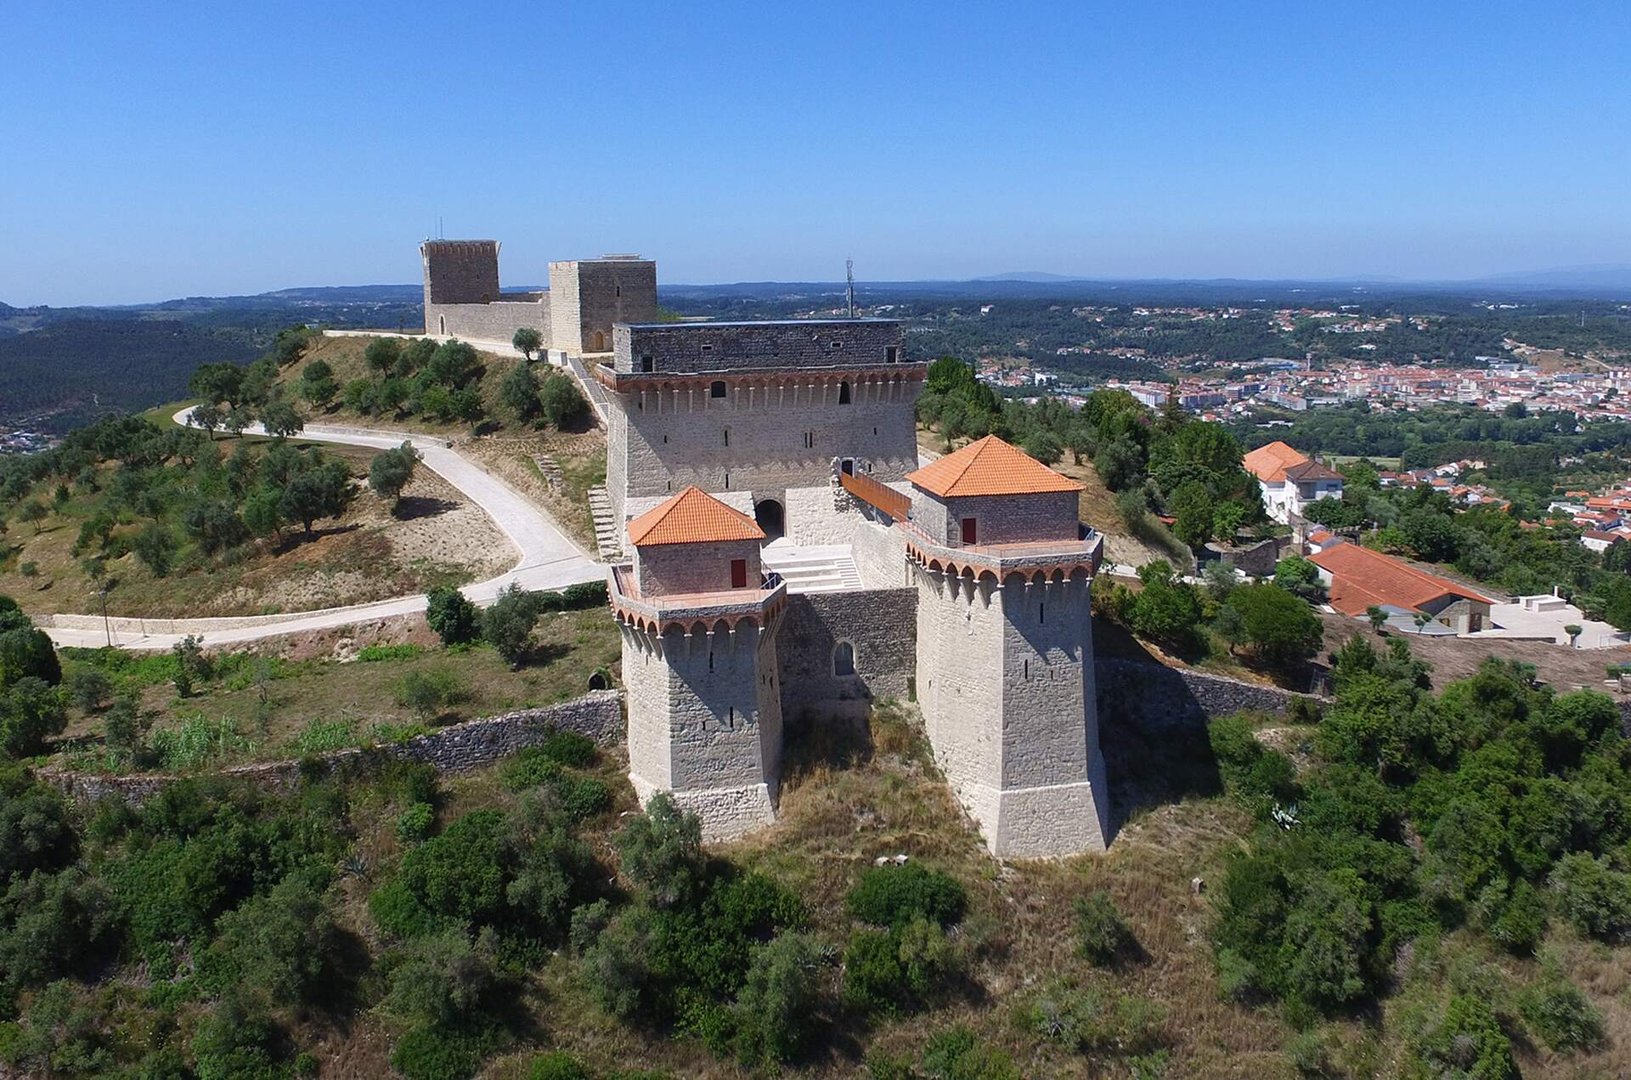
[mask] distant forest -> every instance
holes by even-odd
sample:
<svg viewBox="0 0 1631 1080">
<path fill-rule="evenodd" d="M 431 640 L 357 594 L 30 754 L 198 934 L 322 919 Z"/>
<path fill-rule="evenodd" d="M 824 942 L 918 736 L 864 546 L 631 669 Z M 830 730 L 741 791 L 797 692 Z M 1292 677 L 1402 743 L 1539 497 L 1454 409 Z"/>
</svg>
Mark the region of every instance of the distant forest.
<svg viewBox="0 0 1631 1080">
<path fill-rule="evenodd" d="M 279 328 L 298 323 L 421 328 L 422 318 L 418 305 L 322 303 L 294 301 L 238 306 L 212 301 L 174 301 L 155 309 L 17 309 L 0 307 L 0 425 L 25 426 L 60 435 L 108 414 L 138 411 L 187 396 L 187 379 L 200 364 L 220 361 L 247 363 L 266 351 Z"/>
</svg>

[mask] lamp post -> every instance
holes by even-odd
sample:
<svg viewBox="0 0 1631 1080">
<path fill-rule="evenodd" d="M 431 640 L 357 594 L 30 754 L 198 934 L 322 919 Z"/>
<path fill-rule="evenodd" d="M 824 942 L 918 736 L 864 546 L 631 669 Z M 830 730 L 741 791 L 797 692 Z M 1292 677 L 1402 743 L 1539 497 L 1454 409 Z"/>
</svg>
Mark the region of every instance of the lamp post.
<svg viewBox="0 0 1631 1080">
<path fill-rule="evenodd" d="M 101 588 L 100 593 L 105 632 L 108 647 L 112 647 L 111 627 L 107 611 L 107 597 L 111 584 L 105 582 Z"/>
</svg>

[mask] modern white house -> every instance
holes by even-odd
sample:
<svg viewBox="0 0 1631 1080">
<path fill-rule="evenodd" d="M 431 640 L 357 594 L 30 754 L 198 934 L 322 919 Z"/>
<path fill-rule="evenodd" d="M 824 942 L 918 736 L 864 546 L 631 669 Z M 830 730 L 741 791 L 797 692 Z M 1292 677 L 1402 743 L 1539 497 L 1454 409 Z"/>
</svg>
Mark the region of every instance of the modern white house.
<svg viewBox="0 0 1631 1080">
<path fill-rule="evenodd" d="M 1259 480 L 1266 512 L 1274 520 L 1285 524 L 1302 515 L 1306 505 L 1323 498 L 1341 498 L 1343 491 L 1343 481 L 1341 475 L 1298 451 L 1282 441 L 1275 441 L 1244 455 L 1243 465 Z"/>
</svg>

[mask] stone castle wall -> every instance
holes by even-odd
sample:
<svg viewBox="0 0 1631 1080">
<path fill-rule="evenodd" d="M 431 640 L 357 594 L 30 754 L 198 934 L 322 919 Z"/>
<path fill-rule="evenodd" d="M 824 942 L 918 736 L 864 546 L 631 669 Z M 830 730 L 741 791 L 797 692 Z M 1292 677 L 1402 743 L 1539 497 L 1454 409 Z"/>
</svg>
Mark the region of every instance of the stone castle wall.
<svg viewBox="0 0 1631 1080">
<path fill-rule="evenodd" d="M 503 300 L 490 303 L 426 304 L 426 332 L 431 335 L 508 343 L 519 328 L 528 327 L 538 330 L 546 348 L 551 339 L 551 312 L 548 304 L 536 301 Z"/>
<path fill-rule="evenodd" d="M 747 588 L 757 590 L 762 579 L 760 547 L 756 540 L 702 543 L 653 545 L 635 548 L 635 568 L 641 594 L 648 597 L 670 595 L 732 591 L 730 565 L 733 560 L 742 559 L 747 562 Z"/>
<path fill-rule="evenodd" d="M 853 592 L 792 594 L 778 642 L 782 711 L 790 722 L 823 716 L 863 717 L 873 701 L 891 698 L 908 699 L 915 670 L 917 591 L 906 586 Z M 834 670 L 834 655 L 841 640 L 853 647 L 855 675 L 839 677 Z"/>
<path fill-rule="evenodd" d="M 398 743 L 342 750 L 319 756 L 316 760 L 331 771 L 367 773 L 394 761 L 428 762 L 442 772 L 456 773 L 489 766 L 525 748 L 540 744 L 554 731 L 573 731 L 590 737 L 603 746 L 614 746 L 625 737 L 619 691 L 593 691 L 583 697 L 548 707 L 529 709 L 455 725 Z M 121 776 L 42 770 L 38 776 L 76 800 L 92 801 L 111 796 L 137 805 L 182 777 L 148 774 Z M 276 790 L 296 786 L 311 767 L 310 762 L 294 760 L 230 767 L 222 774 Z"/>
<path fill-rule="evenodd" d="M 858 525 L 851 536 L 852 557 L 864 586 L 870 589 L 891 588 L 912 588 L 912 580 L 906 556 L 905 536 L 901 529 L 893 529 L 869 518 Z"/>
<path fill-rule="evenodd" d="M 1101 724 L 1135 723 L 1147 727 L 1205 725 L 1210 719 L 1243 711 L 1260 711 L 1283 715 L 1295 699 L 1323 702 L 1322 698 L 1196 672 L 1173 669 L 1156 664 L 1099 657 L 1095 666 Z"/>
<path fill-rule="evenodd" d="M 976 518 L 976 544 L 995 544 L 1053 539 L 1077 540 L 1080 528 L 1077 492 L 1071 491 L 1020 495 L 955 497 L 946 500 L 946 542 L 954 547 L 961 543 L 961 519 L 968 517 Z"/>
<path fill-rule="evenodd" d="M 869 461 L 873 477 L 884 482 L 897 481 L 918 466 L 912 415 L 918 385 L 857 383 L 850 404 L 838 404 L 838 388 L 789 384 L 783 394 L 774 389 L 731 387 L 724 398 L 712 398 L 705 385 L 698 391 L 634 392 L 617 395 L 608 435 L 608 487 L 625 517 L 628 500 L 664 496 L 693 483 L 707 492 L 748 491 L 767 496 L 793 488 L 830 487 L 833 458 L 849 457 Z"/>
<path fill-rule="evenodd" d="M 738 323 L 701 323 L 648 326 L 617 326 L 613 333 L 615 371 L 636 372 L 644 370 L 643 360 L 651 359 L 654 372 L 694 374 L 771 369 L 809 369 L 882 365 L 902 362 L 902 327 L 893 320 L 860 320 Z"/>
</svg>

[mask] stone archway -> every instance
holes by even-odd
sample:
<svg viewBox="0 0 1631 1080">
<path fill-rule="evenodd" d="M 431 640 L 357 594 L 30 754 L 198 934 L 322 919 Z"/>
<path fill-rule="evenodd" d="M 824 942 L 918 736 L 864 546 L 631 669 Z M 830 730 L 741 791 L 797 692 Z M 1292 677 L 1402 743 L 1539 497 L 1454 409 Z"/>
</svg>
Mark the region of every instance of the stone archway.
<svg viewBox="0 0 1631 1080">
<path fill-rule="evenodd" d="M 767 498 L 756 503 L 754 509 L 755 521 L 766 535 L 767 541 L 773 541 L 785 535 L 785 508 L 781 502 L 772 498 Z"/>
</svg>

